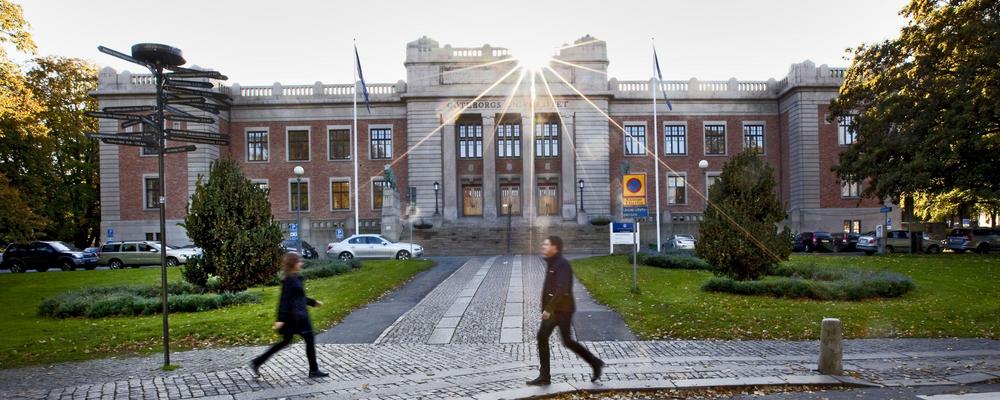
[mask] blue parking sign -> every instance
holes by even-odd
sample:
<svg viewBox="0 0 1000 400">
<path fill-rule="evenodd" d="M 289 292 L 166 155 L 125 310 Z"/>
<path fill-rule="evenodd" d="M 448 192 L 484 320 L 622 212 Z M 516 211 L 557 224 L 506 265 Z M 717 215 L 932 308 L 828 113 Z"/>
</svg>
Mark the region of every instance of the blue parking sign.
<svg viewBox="0 0 1000 400">
<path fill-rule="evenodd" d="M 107 237 L 108 239 L 112 239 L 114 236 L 114 229 L 110 228 L 108 228 L 107 231 Z"/>
<path fill-rule="evenodd" d="M 344 237 L 344 232 L 343 228 L 338 227 L 336 230 L 336 238 L 339 239 L 343 239 Z"/>
<path fill-rule="evenodd" d="M 289 225 L 289 234 L 290 238 L 297 238 L 298 236 L 298 225 L 293 223 Z"/>
</svg>

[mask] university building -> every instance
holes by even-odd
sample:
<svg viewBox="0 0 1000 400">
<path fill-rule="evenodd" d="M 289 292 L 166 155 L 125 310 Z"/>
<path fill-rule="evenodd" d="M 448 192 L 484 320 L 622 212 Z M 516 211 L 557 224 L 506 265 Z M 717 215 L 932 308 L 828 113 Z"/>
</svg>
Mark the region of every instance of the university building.
<svg viewBox="0 0 1000 400">
<path fill-rule="evenodd" d="M 189 241 L 180 226 L 188 197 L 193 194 L 198 175 L 207 175 L 211 162 L 224 157 L 235 159 L 252 181 L 269 188 L 274 217 L 287 226 L 301 210 L 303 237 L 315 245 L 326 245 L 338 225 L 353 234 L 355 209 L 360 213 L 362 233 L 380 231 L 387 169 L 392 169 L 405 217 L 433 222 L 433 230 L 472 232 L 507 224 L 508 213 L 513 227 L 546 226 L 581 227 L 597 216 L 619 217 L 622 211 L 621 178 L 623 171 L 647 174 L 650 219 L 660 218 L 664 238 L 675 233 L 695 233 L 706 204 L 704 197 L 729 157 L 750 147 L 774 168 L 779 194 L 788 211 L 787 224 L 795 231 L 867 231 L 883 221 L 877 200 L 861 199 L 859 183 L 841 183 L 831 170 L 841 149 L 855 140 L 845 121 L 830 120 L 827 105 L 837 95 L 845 70 L 806 62 L 791 65 L 785 78 L 760 81 L 671 80 L 662 82 L 673 109 L 660 102 L 657 119 L 652 118 L 652 80 L 620 80 L 607 76 L 608 59 L 605 42 L 586 36 L 560 49 L 547 69 L 533 72 L 519 66 L 517 55 L 498 47 L 457 48 L 423 37 L 406 45 L 406 79 L 391 83 L 369 83 L 370 111 L 359 97 L 357 143 L 352 143 L 352 83 L 250 86 L 218 82 L 216 89 L 232 97 L 215 124 L 168 122 L 174 128 L 219 132 L 230 136 L 229 146 L 197 145 L 197 151 L 166 156 L 166 194 L 169 244 L 183 244 Z M 140 148 L 100 144 L 102 230 L 115 229 L 115 239 L 156 239 L 158 228 L 156 157 Z M 154 104 L 152 76 L 105 68 L 100 72 L 99 89 L 93 93 L 101 107 Z M 661 212 L 657 216 L 654 197 L 654 141 L 659 150 Z M 113 121 L 101 121 L 101 133 L 129 132 Z M 298 181 L 291 170 L 301 165 L 306 172 Z M 358 157 L 358 182 L 354 182 L 354 157 Z M 898 206 L 889 217 L 899 220 Z"/>
</svg>

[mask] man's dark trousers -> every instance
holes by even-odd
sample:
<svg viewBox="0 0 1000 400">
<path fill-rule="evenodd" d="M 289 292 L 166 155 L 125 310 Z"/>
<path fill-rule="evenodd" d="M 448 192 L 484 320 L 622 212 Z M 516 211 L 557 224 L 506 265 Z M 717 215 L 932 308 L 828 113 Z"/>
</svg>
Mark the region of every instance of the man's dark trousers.
<svg viewBox="0 0 1000 400">
<path fill-rule="evenodd" d="M 537 337 L 540 366 L 540 376 L 548 378 L 550 375 L 550 357 L 549 338 L 555 328 L 559 328 L 563 345 L 585 360 L 592 366 L 597 364 L 601 361 L 584 347 L 573 339 L 571 331 L 573 312 L 554 312 L 547 320 L 543 320 L 539 329 Z"/>
</svg>

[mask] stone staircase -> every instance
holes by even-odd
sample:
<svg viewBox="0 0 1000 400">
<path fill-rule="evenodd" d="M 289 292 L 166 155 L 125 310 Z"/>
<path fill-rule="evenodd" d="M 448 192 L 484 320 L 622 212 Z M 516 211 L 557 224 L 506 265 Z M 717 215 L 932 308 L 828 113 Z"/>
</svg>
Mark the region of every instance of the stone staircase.
<svg viewBox="0 0 1000 400">
<path fill-rule="evenodd" d="M 460 226 L 446 226 L 429 230 L 414 230 L 413 241 L 425 248 L 425 256 L 460 255 L 490 255 L 505 254 L 507 250 L 507 226 L 474 226 L 462 225 Z M 534 254 L 539 252 L 540 246 L 545 237 L 552 235 L 560 236 L 563 240 L 568 254 L 600 254 L 608 252 L 608 226 L 566 224 L 564 225 L 537 226 L 511 226 L 511 253 L 516 254 Z M 408 233 L 403 235 L 402 241 L 409 240 Z"/>
</svg>

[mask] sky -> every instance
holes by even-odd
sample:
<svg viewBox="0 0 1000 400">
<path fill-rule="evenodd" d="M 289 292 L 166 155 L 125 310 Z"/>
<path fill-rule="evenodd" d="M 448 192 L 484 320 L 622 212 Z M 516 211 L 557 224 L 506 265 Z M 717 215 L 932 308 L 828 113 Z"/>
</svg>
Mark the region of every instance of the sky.
<svg viewBox="0 0 1000 400">
<path fill-rule="evenodd" d="M 608 43 L 609 76 L 628 81 L 651 78 L 651 46 L 655 44 L 665 80 L 724 80 L 733 77 L 742 80 L 782 79 L 791 64 L 809 59 L 818 65 L 849 66 L 845 49 L 894 37 L 906 21 L 898 14 L 906 0 L 782 0 L 722 1 L 718 0 L 600 1 L 587 0 L 419 1 L 258 1 L 254 0 L 92 1 L 12 0 L 22 5 L 40 54 L 84 58 L 99 65 L 140 73 L 142 68 L 97 52 L 98 44 L 129 53 L 132 43 L 157 42 L 180 48 L 190 64 L 219 70 L 241 85 L 336 83 L 351 83 L 353 63 L 352 38 L 357 41 L 367 83 L 391 83 L 405 78 L 405 44 L 424 36 L 454 47 L 505 46 L 514 54 L 547 52 L 589 34 Z"/>
</svg>

